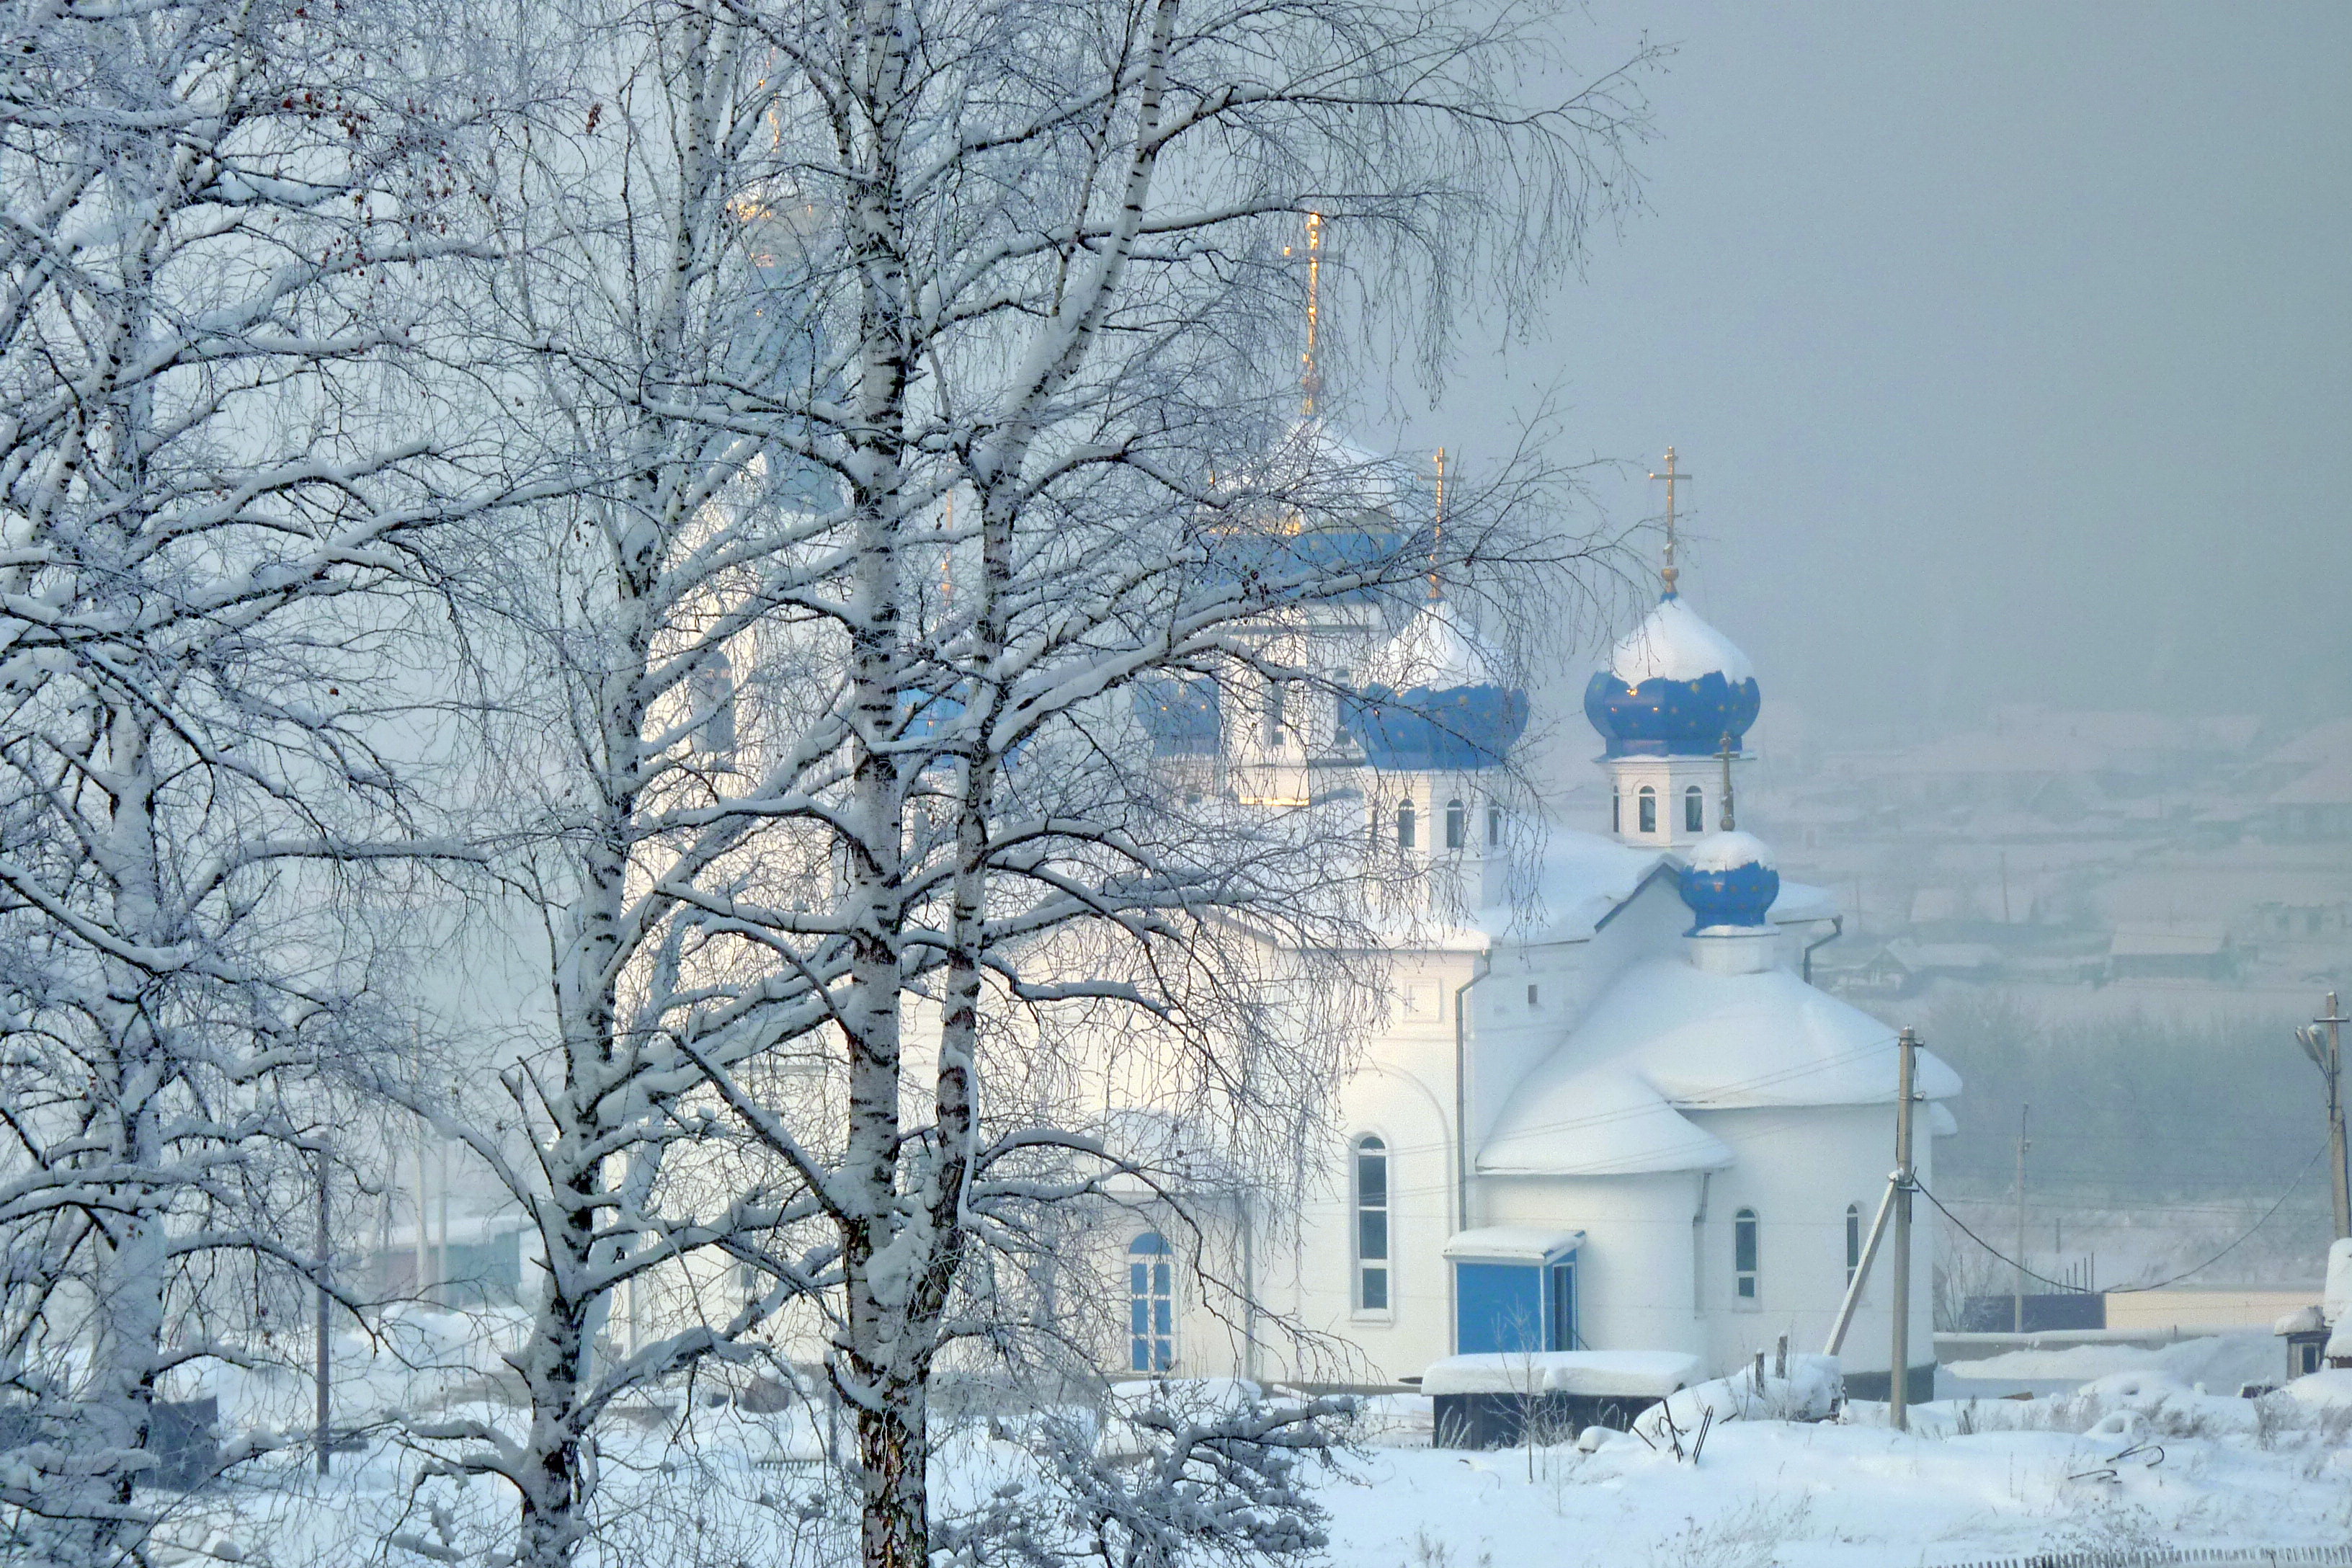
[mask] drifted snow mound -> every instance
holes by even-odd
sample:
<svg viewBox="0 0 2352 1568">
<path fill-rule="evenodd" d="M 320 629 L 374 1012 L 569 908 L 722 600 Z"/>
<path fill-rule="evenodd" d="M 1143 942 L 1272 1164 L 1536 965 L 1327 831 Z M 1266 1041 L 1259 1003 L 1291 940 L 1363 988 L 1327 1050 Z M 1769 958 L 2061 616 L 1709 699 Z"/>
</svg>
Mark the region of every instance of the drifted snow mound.
<svg viewBox="0 0 2352 1568">
<path fill-rule="evenodd" d="M 2352 1369 L 2326 1369 L 2294 1380 L 2285 1384 L 2280 1392 L 2306 1405 L 2324 1407 L 2352 1407 Z"/>
<path fill-rule="evenodd" d="M 1711 1410 L 1717 1424 L 1730 1420 L 1820 1420 L 1831 1415 L 1843 1383 L 1839 1359 L 1822 1355 L 1790 1355 L 1788 1377 L 1757 1376 L 1753 1370 L 1702 1383 L 1676 1393 L 1638 1416 L 1631 1430 L 1654 1443 L 1664 1441 L 1667 1418 L 1685 1435 L 1694 1432 Z"/>
<path fill-rule="evenodd" d="M 2093 1434 L 2135 1436 L 2147 1429 L 2162 1432 L 2200 1431 L 2243 1431 L 2252 1429 L 2258 1418 L 2252 1402 L 2230 1394 L 2210 1394 L 2172 1373 L 2151 1369 L 2140 1369 L 2114 1373 L 2085 1384 L 2075 1397 L 2099 1416 L 2091 1428 Z"/>
</svg>

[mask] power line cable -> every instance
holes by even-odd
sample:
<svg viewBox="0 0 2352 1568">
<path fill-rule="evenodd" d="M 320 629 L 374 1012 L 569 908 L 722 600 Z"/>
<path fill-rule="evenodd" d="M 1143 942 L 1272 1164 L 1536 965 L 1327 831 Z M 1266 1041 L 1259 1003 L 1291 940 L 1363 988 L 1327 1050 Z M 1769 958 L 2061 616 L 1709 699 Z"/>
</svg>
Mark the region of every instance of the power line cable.
<svg viewBox="0 0 2352 1568">
<path fill-rule="evenodd" d="M 2260 1218 L 2221 1250 L 2185 1271 L 2149 1284 L 2116 1288 L 2103 1294 L 2120 1294 L 2150 1291 L 2178 1283 L 2219 1261 L 2248 1239 L 2279 1211 L 2329 1146 L 2323 1143 L 2313 1154 L 2284 1192 Z M 2071 1293 L 2076 1289 L 2072 1283 L 2040 1275 L 1986 1242 L 1948 1209 L 1934 1193 L 1915 1180 L 1912 1185 L 1969 1239 L 2001 1262 L 2017 1269 L 2021 1276 Z"/>
</svg>

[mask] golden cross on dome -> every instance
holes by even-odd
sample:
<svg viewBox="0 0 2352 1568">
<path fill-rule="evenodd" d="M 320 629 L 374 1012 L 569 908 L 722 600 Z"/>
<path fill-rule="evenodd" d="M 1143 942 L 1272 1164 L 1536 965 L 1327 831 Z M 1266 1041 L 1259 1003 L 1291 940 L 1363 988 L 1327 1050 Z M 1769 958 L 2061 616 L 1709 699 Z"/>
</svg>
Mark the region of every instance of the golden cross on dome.
<svg viewBox="0 0 2352 1568">
<path fill-rule="evenodd" d="M 1677 483 L 1693 479 L 1688 471 L 1677 471 L 1675 448 L 1669 447 L 1664 453 L 1664 468 L 1663 472 L 1652 472 L 1647 476 L 1653 480 L 1664 480 L 1666 486 L 1665 532 L 1664 564 L 1662 574 L 1665 592 L 1669 596 L 1675 594 L 1678 573 L 1675 563 L 1675 513 Z"/>
</svg>

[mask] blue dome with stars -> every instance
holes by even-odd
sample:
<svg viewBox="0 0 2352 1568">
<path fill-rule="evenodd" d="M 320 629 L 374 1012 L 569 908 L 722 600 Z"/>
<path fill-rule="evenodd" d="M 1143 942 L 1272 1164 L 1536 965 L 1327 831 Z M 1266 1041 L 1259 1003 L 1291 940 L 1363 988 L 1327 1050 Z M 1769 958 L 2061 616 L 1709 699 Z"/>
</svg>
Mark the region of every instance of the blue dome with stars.
<svg viewBox="0 0 2352 1568">
<path fill-rule="evenodd" d="M 1527 691 L 1498 678 L 1502 660 L 1459 621 L 1448 601 L 1436 597 L 1375 660 L 1371 681 L 1341 702 L 1341 721 L 1373 767 L 1386 771 L 1475 771 L 1498 766 L 1522 735 L 1530 718 Z"/>
<path fill-rule="evenodd" d="M 1591 678 L 1583 700 L 1588 718 L 1604 740 L 1608 756 L 1713 755 L 1727 742 L 1736 752 L 1760 710 L 1760 689 L 1746 655 L 1669 591 L 1633 631 L 1613 647 L 1608 668 Z"/>
<path fill-rule="evenodd" d="M 1680 896 L 1693 912 L 1695 921 L 1688 934 L 1698 935 L 1713 928 L 1757 929 L 1768 926 L 1768 912 L 1780 892 L 1780 879 L 1768 847 L 1751 834 L 1726 830 L 1708 836 L 1692 847 L 1680 880 Z"/>
</svg>

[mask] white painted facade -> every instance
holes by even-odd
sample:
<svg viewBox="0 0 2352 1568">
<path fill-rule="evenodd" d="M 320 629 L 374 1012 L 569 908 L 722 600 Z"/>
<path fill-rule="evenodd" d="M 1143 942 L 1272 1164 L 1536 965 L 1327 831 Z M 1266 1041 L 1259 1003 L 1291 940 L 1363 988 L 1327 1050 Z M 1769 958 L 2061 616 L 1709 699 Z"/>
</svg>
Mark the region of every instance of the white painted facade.
<svg viewBox="0 0 2352 1568">
<path fill-rule="evenodd" d="M 1846 1292 L 1850 1245 L 1868 1233 L 1895 1159 L 1895 1031 L 1803 983 L 1805 948 L 1833 935 L 1837 910 L 1823 890 L 1783 882 L 1757 922 L 1696 933 L 1681 879 L 1694 846 L 1720 825 L 1727 765 L 1719 754 L 1606 758 L 1622 807 L 1613 835 L 1557 830 L 1544 849 L 1533 899 L 1505 900 L 1507 845 L 1488 842 L 1488 778 L 1478 772 L 1364 772 L 1362 789 L 1379 832 L 1401 798 L 1415 804 L 1417 845 L 1455 919 L 1391 947 L 1392 1013 L 1341 1091 L 1343 1139 L 1323 1152 L 1321 1181 L 1295 1215 L 1223 1214 L 1213 1220 L 1270 1313 L 1323 1339 L 1304 1348 L 1286 1336 L 1252 1335 L 1201 1288 L 1179 1285 L 1171 1371 L 1372 1385 L 1405 1383 L 1466 1343 L 1460 1276 L 1446 1249 L 1457 1238 L 1554 1237 L 1574 1259 L 1574 1342 L 1530 1346 L 1697 1354 L 1709 1375 L 1731 1370 L 1786 1335 L 1792 1349 L 1821 1350 Z M 1891 1247 L 1880 1254 L 1844 1346 L 1848 1376 L 1865 1392 L 1888 1371 Z M 1947 1066 L 1922 1052 L 1916 1164 L 1932 1184 L 1934 1135 L 1960 1084 Z M 1385 1160 L 1384 1258 L 1363 1256 L 1358 1152 L 1371 1139 Z M 1915 1372 L 1932 1361 L 1930 1226 L 1915 1225 L 1911 1341 Z M 1645 784 L 1660 797 L 1657 824 L 1644 832 L 1630 803 Z M 1463 847 L 1445 848 L 1444 812 L 1453 799 L 1465 803 Z M 1706 832 L 1691 829 L 1682 792 L 1699 789 Z M 1365 1300 L 1368 1268 L 1386 1271 L 1376 1300 Z M 1119 1221 L 1136 1235 L 1151 1228 L 1141 1208 Z M 1669 598 L 1680 631 L 1703 622 Z"/>
</svg>

